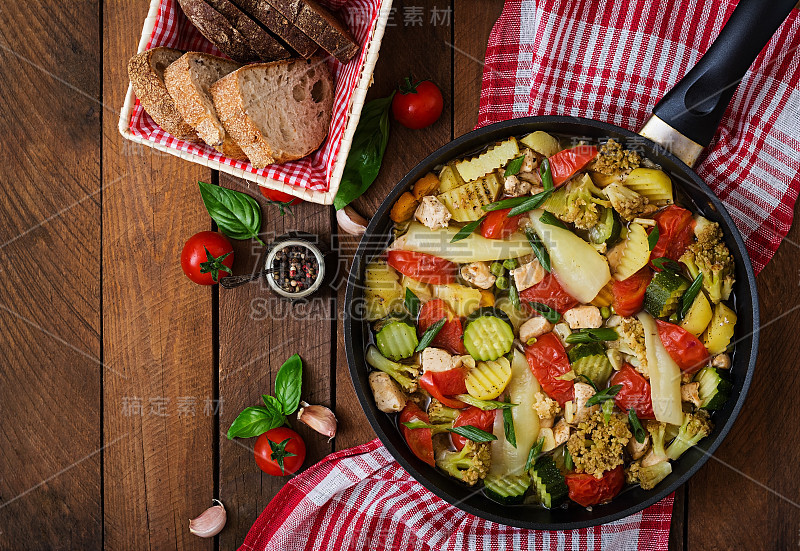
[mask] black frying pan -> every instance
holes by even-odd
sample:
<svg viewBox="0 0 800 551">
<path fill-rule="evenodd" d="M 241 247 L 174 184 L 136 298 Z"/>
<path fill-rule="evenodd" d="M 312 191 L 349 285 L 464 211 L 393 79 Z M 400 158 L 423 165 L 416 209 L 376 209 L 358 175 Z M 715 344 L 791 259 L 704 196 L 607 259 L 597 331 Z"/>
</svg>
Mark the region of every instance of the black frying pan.
<svg viewBox="0 0 800 551">
<path fill-rule="evenodd" d="M 722 32 L 700 61 L 653 109 L 653 116 L 638 134 L 610 124 L 577 117 L 547 116 L 522 118 L 497 123 L 471 132 L 440 148 L 421 162 L 402 179 L 383 202 L 367 228 L 354 259 L 346 293 L 344 326 L 347 358 L 354 386 L 371 425 L 389 451 L 413 477 L 441 498 L 470 513 L 498 523 L 533 529 L 573 529 L 605 523 L 633 514 L 662 499 L 682 485 L 703 465 L 729 432 L 744 402 L 754 370 L 758 345 L 759 311 L 756 284 L 750 261 L 742 238 L 722 203 L 691 168 L 703 148 L 709 144 L 738 83 L 752 62 L 794 6 L 797 0 L 741 0 Z M 361 320 L 364 268 L 373 257 L 381 253 L 390 240 L 391 223 L 387 213 L 398 197 L 423 175 L 450 160 L 477 151 L 489 144 L 513 136 L 521 136 L 536 130 L 596 140 L 613 138 L 622 143 L 634 141 L 644 155 L 662 166 L 677 184 L 677 189 L 708 218 L 720 224 L 736 263 L 736 281 L 734 292 L 738 319 L 731 373 L 734 391 L 724 408 L 714 414 L 715 429 L 711 435 L 674 462 L 672 474 L 650 492 L 634 487 L 626 489 L 610 503 L 594 507 L 591 511 L 573 504 L 567 509 L 548 510 L 533 506 L 502 506 L 417 459 L 407 446 L 397 428 L 395 416 L 380 412 L 376 407 L 368 381 L 368 368 L 364 356 L 370 328 Z M 659 144 L 671 145 L 670 152 Z"/>
</svg>

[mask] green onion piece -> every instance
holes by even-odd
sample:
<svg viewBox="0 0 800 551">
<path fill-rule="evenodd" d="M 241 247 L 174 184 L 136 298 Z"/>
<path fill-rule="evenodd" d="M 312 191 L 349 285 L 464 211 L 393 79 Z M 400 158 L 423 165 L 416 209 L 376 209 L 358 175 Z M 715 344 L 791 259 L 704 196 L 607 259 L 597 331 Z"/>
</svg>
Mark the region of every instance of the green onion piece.
<svg viewBox="0 0 800 551">
<path fill-rule="evenodd" d="M 586 407 L 590 407 L 613 399 L 616 394 L 622 389 L 622 385 L 618 384 L 607 388 L 597 393 L 589 399 L 586 403 Z"/>
<path fill-rule="evenodd" d="M 489 212 L 508 208 L 512 208 L 524 203 L 531 198 L 523 195 L 522 197 L 517 197 L 504 199 L 487 205 L 482 206 L 482 210 Z"/>
<path fill-rule="evenodd" d="M 574 468 L 574 464 L 571 455 L 566 447 L 564 449 L 564 466 L 567 471 L 572 471 Z"/>
<path fill-rule="evenodd" d="M 577 377 L 582 378 L 594 389 L 595 393 L 598 393 L 599 391 L 598 387 L 596 385 L 588 376 L 582 374 Z"/>
<path fill-rule="evenodd" d="M 554 188 L 554 183 L 551 169 L 549 161 L 546 157 L 542 162 L 540 168 L 540 175 L 543 187 L 546 192 Z"/>
<path fill-rule="evenodd" d="M 490 272 L 494 275 L 498 277 L 503 276 L 505 272 L 504 264 L 498 261 L 494 261 L 490 266 Z"/>
<path fill-rule="evenodd" d="M 655 247 L 658 241 L 660 236 L 660 232 L 657 225 L 655 226 L 648 236 L 648 240 L 649 250 L 652 251 Z"/>
<path fill-rule="evenodd" d="M 484 216 L 463 226 L 453 237 L 450 242 L 454 243 L 467 238 L 474 232 L 478 229 L 485 218 Z"/>
<path fill-rule="evenodd" d="M 424 334 L 421 339 L 415 351 L 416 352 L 420 352 L 429 346 L 443 326 L 447 320 L 447 318 L 443 317 L 429 328 Z"/>
<path fill-rule="evenodd" d="M 628 418 L 632 428 L 633 428 L 634 436 L 637 442 L 641 444 L 645 441 L 647 434 L 640 421 L 634 409 L 630 409 L 628 413 Z"/>
<path fill-rule="evenodd" d="M 513 417 L 512 410 L 509 408 L 502 410 L 503 416 L 504 428 L 504 432 L 506 440 L 515 448 L 517 447 L 515 430 Z"/>
<path fill-rule="evenodd" d="M 515 206 L 509 211 L 508 216 L 510 217 L 525 213 L 536 208 L 552 194 L 553 188 L 539 193 L 528 198 L 523 202 Z"/>
<path fill-rule="evenodd" d="M 509 285 L 508 280 L 505 276 L 498 276 L 495 282 L 495 286 L 499 289 L 503 290 L 507 289 Z"/>
<path fill-rule="evenodd" d="M 551 272 L 551 265 L 549 253 L 536 233 L 531 229 L 529 228 L 525 230 L 525 234 L 531 246 L 536 257 L 540 264 L 547 272 Z"/>
<path fill-rule="evenodd" d="M 651 260 L 652 265 L 657 268 L 661 270 L 667 270 L 676 272 L 680 272 L 681 268 L 680 264 L 673 260 L 664 257 L 660 257 Z"/>
<path fill-rule="evenodd" d="M 478 443 L 492 441 L 498 438 L 494 435 L 471 425 L 466 425 L 462 426 L 456 427 L 447 430 L 463 437 Z"/>
<path fill-rule="evenodd" d="M 520 310 L 521 306 L 519 294 L 515 283 L 513 278 L 509 278 L 508 286 L 509 294 L 509 298 L 512 305 L 515 309 Z"/>
<path fill-rule="evenodd" d="M 546 224 L 555 226 L 564 229 L 567 227 L 557 218 L 553 214 L 548 211 L 544 211 L 540 217 L 540 221 Z"/>
<path fill-rule="evenodd" d="M 541 315 L 548 321 L 553 324 L 558 323 L 561 317 L 559 313 L 548 306 L 544 304 L 537 302 L 529 302 L 530 306 L 537 312 Z"/>
<path fill-rule="evenodd" d="M 433 425 L 420 421 L 414 421 L 410 422 L 403 422 L 402 424 L 406 427 L 410 429 L 430 429 Z"/>
<path fill-rule="evenodd" d="M 604 424 L 608 426 L 613 410 L 614 406 L 614 402 L 610 400 L 603 402 L 602 407 L 601 405 L 604 416 Z"/>
<path fill-rule="evenodd" d="M 565 338 L 565 342 L 573 344 L 589 343 L 594 342 L 613 341 L 617 340 L 619 336 L 616 330 L 612 328 L 598 328 L 596 329 L 582 329 L 569 335 Z"/>
<path fill-rule="evenodd" d="M 694 301 L 698 295 L 701 289 L 703 281 L 703 273 L 698 273 L 697 276 L 684 294 L 681 299 L 681 306 L 678 315 L 679 320 L 683 320 L 688 313 Z"/>
<path fill-rule="evenodd" d="M 544 437 L 541 437 L 531 448 L 524 469 L 527 473 L 531 469 L 535 460 L 540 454 L 544 444 Z"/>
<path fill-rule="evenodd" d="M 417 318 L 420 308 L 420 301 L 416 294 L 408 287 L 406 289 L 404 303 L 405 307 L 411 316 L 415 319 Z"/>
<path fill-rule="evenodd" d="M 456 399 L 485 411 L 499 409 L 503 409 L 517 406 L 518 404 L 493 400 L 483 400 L 475 398 L 468 394 L 460 394 L 455 396 Z"/>
<path fill-rule="evenodd" d="M 520 156 L 515 158 L 508 162 L 504 173 L 504 177 L 515 175 L 519 173 L 525 158 L 523 154 Z"/>
<path fill-rule="evenodd" d="M 503 267 L 509 270 L 513 270 L 519 266 L 519 264 L 517 260 L 513 258 L 509 258 L 511 259 L 506 259 L 503 263 Z"/>
</svg>

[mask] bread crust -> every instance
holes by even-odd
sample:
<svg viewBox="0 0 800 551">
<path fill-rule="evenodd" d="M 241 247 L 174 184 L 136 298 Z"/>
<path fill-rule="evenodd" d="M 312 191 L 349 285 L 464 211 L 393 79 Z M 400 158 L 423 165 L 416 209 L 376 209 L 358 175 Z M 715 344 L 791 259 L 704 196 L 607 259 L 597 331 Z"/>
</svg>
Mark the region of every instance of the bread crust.
<svg viewBox="0 0 800 551">
<path fill-rule="evenodd" d="M 245 37 L 220 13 L 203 0 L 178 0 L 183 11 L 195 27 L 224 54 L 236 61 L 244 63 L 259 60 L 258 55 L 253 51 Z"/>
<path fill-rule="evenodd" d="M 345 63 L 355 56 L 359 49 L 359 45 L 347 27 L 328 10 L 313 0 L 265 0 L 322 48 L 341 62 Z"/>
<path fill-rule="evenodd" d="M 275 37 L 242 11 L 229 0 L 205 0 L 208 4 L 226 18 L 246 39 L 250 47 L 262 61 L 271 61 L 285 59 L 292 57 L 292 53 L 279 42 Z"/>
<path fill-rule="evenodd" d="M 257 21 L 284 42 L 301 56 L 307 59 L 313 56 L 318 51 L 318 44 L 306 35 L 268 2 L 264 0 L 233 0 L 234 4 L 253 19 Z"/>
</svg>

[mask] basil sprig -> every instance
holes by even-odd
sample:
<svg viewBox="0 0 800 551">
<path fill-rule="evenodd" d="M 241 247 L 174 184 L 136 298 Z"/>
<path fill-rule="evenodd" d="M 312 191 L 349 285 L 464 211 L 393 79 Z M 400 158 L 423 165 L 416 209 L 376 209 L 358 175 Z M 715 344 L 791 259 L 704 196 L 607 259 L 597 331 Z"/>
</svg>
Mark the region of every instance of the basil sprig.
<svg viewBox="0 0 800 551">
<path fill-rule="evenodd" d="M 539 237 L 531 228 L 526 228 L 525 234 L 531 246 L 536 257 L 540 264 L 547 272 L 551 272 L 551 263 L 549 253 Z"/>
<path fill-rule="evenodd" d="M 542 303 L 538 302 L 531 301 L 529 303 L 532 308 L 541 315 L 548 321 L 553 324 L 557 323 L 561 318 L 560 314 L 556 311 L 550 307 Z"/>
<path fill-rule="evenodd" d="M 518 174 L 520 171 L 525 158 L 523 154 L 513 159 L 507 163 L 506 168 L 504 173 L 504 177 Z"/>
<path fill-rule="evenodd" d="M 580 344 L 596 342 L 613 341 L 618 340 L 619 336 L 616 330 L 612 328 L 600 328 L 594 329 L 591 328 L 587 329 L 580 329 L 579 331 L 572 333 L 565 338 L 565 342 L 573 344 Z"/>
<path fill-rule="evenodd" d="M 477 220 L 470 222 L 462 227 L 453 237 L 450 242 L 454 243 L 464 239 L 468 237 L 479 228 L 481 224 L 486 217 L 484 216 Z"/>
<path fill-rule="evenodd" d="M 617 384 L 619 385 L 614 385 L 598 392 L 586 401 L 586 407 L 590 407 L 595 405 L 600 404 L 613 399 L 619 392 L 622 388 L 622 384 Z"/>
<path fill-rule="evenodd" d="M 243 193 L 233 190 L 199 181 L 201 197 L 210 216 L 216 223 L 220 231 L 227 236 L 234 239 L 241 240 L 253 238 L 266 247 L 266 245 L 258 235 L 261 229 L 261 212 L 259 204 L 251 197 Z"/>
<path fill-rule="evenodd" d="M 410 288 L 406 287 L 405 297 L 404 302 L 405 307 L 414 320 L 416 319 L 419 313 L 420 307 L 420 301 L 417 296 Z"/>
<path fill-rule="evenodd" d="M 640 421 L 634 409 L 630 409 L 628 413 L 628 418 L 632 428 L 633 428 L 634 436 L 637 442 L 641 444 L 645 441 L 647 434 Z"/>
<path fill-rule="evenodd" d="M 544 445 L 544 437 L 542 437 L 531 447 L 524 469 L 526 472 L 531 469 L 537 457 L 540 455 Z"/>
<path fill-rule="evenodd" d="M 443 326 L 447 320 L 447 318 L 443 317 L 429 328 L 423 335 L 419 342 L 417 348 L 416 346 L 415 352 L 420 352 L 429 346 Z"/>
<path fill-rule="evenodd" d="M 532 210 L 540 206 L 552 193 L 553 189 L 540 192 L 528 198 L 523 202 L 513 207 L 508 214 L 509 217 L 515 216 Z"/>
<path fill-rule="evenodd" d="M 517 448 L 515 429 L 512 410 L 510 408 L 502 409 L 504 428 L 504 432 L 506 440 L 515 448 Z M 506 401 L 510 402 L 510 399 Z"/>
<path fill-rule="evenodd" d="M 703 273 L 698 273 L 697 276 L 681 298 L 681 306 L 678 313 L 679 320 L 683 320 L 688 313 L 695 299 L 698 295 L 702 287 L 703 281 Z"/>
<path fill-rule="evenodd" d="M 649 250 L 653 251 L 658 241 L 660 236 L 660 232 L 658 226 L 655 226 L 648 236 L 648 240 Z"/>
</svg>

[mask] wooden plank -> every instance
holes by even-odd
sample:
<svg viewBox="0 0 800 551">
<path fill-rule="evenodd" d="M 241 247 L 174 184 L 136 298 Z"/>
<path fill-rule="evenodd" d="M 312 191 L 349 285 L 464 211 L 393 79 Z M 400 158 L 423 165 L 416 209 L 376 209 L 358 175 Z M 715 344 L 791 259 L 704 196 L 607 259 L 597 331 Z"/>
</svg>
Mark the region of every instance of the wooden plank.
<svg viewBox="0 0 800 551">
<path fill-rule="evenodd" d="M 0 344 L 4 357 L 0 378 L 0 416 L 3 420 L 0 432 L 0 549 L 13 549 L 33 545 L 43 548 L 98 548 L 102 545 L 101 482 L 101 409 L 100 276 L 100 73 L 98 7 L 92 1 L 48 5 L 26 2 L 5 4 L 0 12 L 0 95 L 3 99 L 3 168 L 0 174 L 0 264 L 4 282 L 0 289 Z"/>
<path fill-rule="evenodd" d="M 283 362 L 294 353 L 300 353 L 304 363 L 302 399 L 312 404 L 332 405 L 333 305 L 329 289 L 319 292 L 305 304 L 293 304 L 271 293 L 262 280 L 231 290 L 219 289 L 219 393 L 223 403 L 219 428 L 220 452 L 220 497 L 227 506 L 228 522 L 220 538 L 220 549 L 233 549 L 241 544 L 248 530 L 266 505 L 287 480 L 262 473 L 254 462 L 252 449 L 257 439 L 227 441 L 225 434 L 238 413 L 246 407 L 261 404 L 261 394 L 273 394 L 275 376 Z M 267 242 L 293 229 L 319 235 L 323 243 L 329 244 L 332 223 L 332 207 L 306 203 L 292 207 L 294 214 L 280 215 L 276 206 L 267 204 L 254 184 L 223 175 L 220 184 L 256 197 L 263 207 L 262 239 Z M 303 437 L 307 447 L 305 466 L 312 465 L 332 451 L 332 445 L 323 437 L 300 423 L 292 415 L 289 422 Z M 235 242 L 235 273 L 253 273 L 264 261 L 263 248 L 254 241 Z"/>
<path fill-rule="evenodd" d="M 104 101 L 108 107 L 103 126 L 103 269 L 104 353 L 107 364 L 122 376 L 106 373 L 104 384 L 105 490 L 105 546 L 110 549 L 212 549 L 214 540 L 204 540 L 190 534 L 186 522 L 211 504 L 214 488 L 213 465 L 213 405 L 213 401 L 214 359 L 212 324 L 212 289 L 192 284 L 182 273 L 178 259 L 185 240 L 195 232 L 210 229 L 212 223 L 201 203 L 196 181 L 210 179 L 210 170 L 122 140 L 117 130 L 117 109 L 122 105 L 128 82 L 125 63 L 135 52 L 148 3 L 116 0 L 104 4 Z"/>
<path fill-rule="evenodd" d="M 733 541 L 743 549 L 787 549 L 797 547 L 800 531 L 800 481 L 796 475 L 796 466 L 800 461 L 800 418 L 791 414 L 800 392 L 800 379 L 796 375 L 797 359 L 800 354 L 800 339 L 795 329 L 800 323 L 800 292 L 797 260 L 800 247 L 800 228 L 796 223 L 776 255 L 758 277 L 762 324 L 759 358 L 754 379 L 745 404 L 731 432 L 714 456 L 690 482 L 688 540 L 688 549 L 728 549 Z"/>
</svg>

